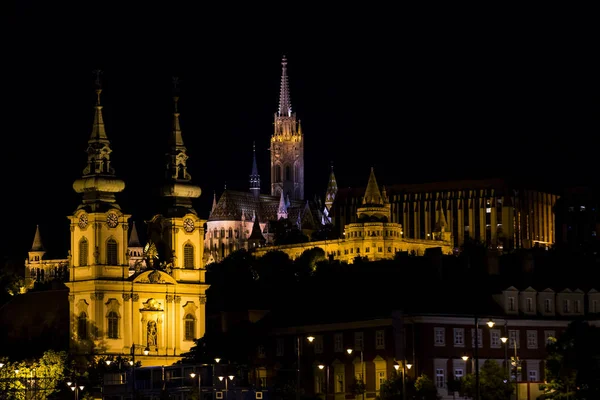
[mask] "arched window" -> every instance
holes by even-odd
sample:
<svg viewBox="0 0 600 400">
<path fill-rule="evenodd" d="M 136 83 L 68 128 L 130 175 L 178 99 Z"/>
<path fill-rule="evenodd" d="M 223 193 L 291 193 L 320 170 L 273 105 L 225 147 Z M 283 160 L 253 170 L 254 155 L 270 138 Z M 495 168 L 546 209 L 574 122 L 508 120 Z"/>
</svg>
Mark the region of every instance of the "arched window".
<svg viewBox="0 0 600 400">
<path fill-rule="evenodd" d="M 275 168 L 275 182 L 279 183 L 280 181 L 281 183 L 281 167 L 280 165 L 276 165 Z"/>
<path fill-rule="evenodd" d="M 220 236 L 221 238 L 225 238 L 225 230 L 226 229 L 222 228 L 220 230 Z"/>
<path fill-rule="evenodd" d="M 118 265 L 117 248 L 117 241 L 111 238 L 107 241 L 106 256 L 106 264 L 109 265 Z"/>
<path fill-rule="evenodd" d="M 184 333 L 184 340 L 188 341 L 195 340 L 196 320 L 193 314 L 189 313 L 185 315 L 184 322 L 185 326 Z"/>
<path fill-rule="evenodd" d="M 184 245 L 184 268 L 191 269 L 195 268 L 194 267 L 194 247 L 190 244 L 188 243 Z"/>
<path fill-rule="evenodd" d="M 233 230 L 234 229 L 230 228 L 228 230 L 228 238 L 233 238 Z"/>
<path fill-rule="evenodd" d="M 119 335 L 119 318 L 117 313 L 111 310 L 108 314 L 107 318 L 108 334 L 108 338 L 111 339 L 118 339 Z"/>
<path fill-rule="evenodd" d="M 286 165 L 285 168 L 285 180 L 287 181 L 291 180 L 291 169 L 289 165 Z"/>
<path fill-rule="evenodd" d="M 213 236 L 215 239 L 218 238 L 218 232 L 216 228 L 214 228 L 214 234 Z"/>
<path fill-rule="evenodd" d="M 88 339 L 87 324 L 87 315 L 85 312 L 81 312 L 78 317 L 77 320 L 77 331 L 78 337 L 80 340 L 84 340 Z"/>
<path fill-rule="evenodd" d="M 79 244 L 79 265 L 82 266 L 88 266 L 89 246 L 87 239 L 86 238 L 82 238 Z"/>
</svg>

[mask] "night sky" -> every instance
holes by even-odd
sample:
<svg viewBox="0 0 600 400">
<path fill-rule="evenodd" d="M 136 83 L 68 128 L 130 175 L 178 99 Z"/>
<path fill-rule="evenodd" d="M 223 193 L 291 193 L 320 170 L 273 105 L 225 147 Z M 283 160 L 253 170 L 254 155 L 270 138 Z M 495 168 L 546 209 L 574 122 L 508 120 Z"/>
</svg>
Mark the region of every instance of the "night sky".
<svg viewBox="0 0 600 400">
<path fill-rule="evenodd" d="M 125 180 L 126 188 L 117 201 L 140 222 L 153 214 L 152 195 L 156 179 L 162 175 L 172 119 L 172 76 L 179 77 L 181 123 L 184 141 L 188 149 L 190 174 L 204 192 L 194 205 L 202 218 L 207 217 L 215 190 L 218 196 L 224 188 L 246 190 L 252 162 L 252 145 L 255 141 L 263 192 L 269 191 L 269 140 L 273 130 L 273 114 L 277 110 L 282 56 L 287 55 L 292 107 L 301 121 L 305 137 L 305 197 L 323 196 L 332 162 L 340 187 L 365 185 L 372 165 L 380 184 L 406 183 L 515 175 L 552 181 L 559 185 L 591 182 L 598 167 L 595 142 L 598 114 L 597 70 L 593 75 L 593 52 L 584 34 L 559 24 L 543 25 L 532 20 L 468 23 L 431 16 L 417 20 L 403 16 L 396 19 L 383 9 L 378 14 L 351 10 L 343 17 L 333 12 L 239 10 L 186 10 L 110 9 L 105 5 L 75 8 L 27 0 L 7 9 L 2 18 L 2 51 L 1 126 L 4 152 L 1 159 L 5 221 L 17 233 L 1 241 L 0 255 L 25 257 L 38 223 L 48 250 L 57 256 L 65 257 L 69 236 L 67 216 L 73 212 L 81 199 L 71 188 L 86 164 L 85 148 L 91 131 L 95 97 L 93 69 L 102 69 L 104 117 L 117 176 Z"/>
</svg>

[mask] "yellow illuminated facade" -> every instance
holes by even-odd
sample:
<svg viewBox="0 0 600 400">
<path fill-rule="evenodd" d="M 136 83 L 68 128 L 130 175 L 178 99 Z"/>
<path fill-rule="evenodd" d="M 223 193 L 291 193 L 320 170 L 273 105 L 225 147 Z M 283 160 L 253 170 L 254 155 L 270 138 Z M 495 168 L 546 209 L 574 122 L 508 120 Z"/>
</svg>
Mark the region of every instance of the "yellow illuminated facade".
<svg viewBox="0 0 600 400">
<path fill-rule="evenodd" d="M 129 226 L 131 215 L 123 211 L 116 201 L 115 194 L 124 190 L 126 184 L 116 177 L 110 158 L 111 148 L 105 130 L 100 102 L 101 88 L 97 79 L 97 101 L 93 127 L 87 150 L 88 158 L 82 177 L 72 184 L 75 191 L 82 194 L 82 202 L 68 218 L 70 222 L 70 247 L 68 260 L 43 260 L 45 252 L 38 229 L 26 263 L 27 282 L 44 281 L 63 273 L 69 290 L 71 346 L 72 352 L 130 356 L 135 351 L 135 357 L 145 366 L 168 365 L 181 359 L 181 354 L 190 350 L 196 338 L 202 337 L 205 332 L 206 283 L 203 256 L 204 220 L 200 219 L 192 206 L 192 199 L 200 196 L 200 188 L 192 184 L 186 163 L 187 157 L 180 130 L 176 95 L 174 119 L 166 178 L 162 190 L 163 209 L 148 222 L 148 243 L 143 247 L 139 242 L 135 225 Z"/>
</svg>

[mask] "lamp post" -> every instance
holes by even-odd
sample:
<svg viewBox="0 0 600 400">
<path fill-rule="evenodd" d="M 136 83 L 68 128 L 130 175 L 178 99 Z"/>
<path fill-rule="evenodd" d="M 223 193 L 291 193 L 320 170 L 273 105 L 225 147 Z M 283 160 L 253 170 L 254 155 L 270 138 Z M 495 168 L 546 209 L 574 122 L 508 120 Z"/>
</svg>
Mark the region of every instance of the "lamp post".
<svg viewBox="0 0 600 400">
<path fill-rule="evenodd" d="M 135 360 L 136 346 L 138 349 L 141 345 L 132 344 L 131 349 L 130 348 L 131 352 L 132 359 L 130 363 L 132 367 L 132 393 L 134 398 L 135 398 L 136 390 L 136 378 L 135 374 L 136 370 Z M 146 357 L 148 355 L 150 350 L 148 345 L 143 349 L 143 353 Z"/>
<path fill-rule="evenodd" d="M 518 382 L 519 366 L 520 362 L 518 358 L 517 351 L 517 343 L 516 338 L 517 337 L 513 338 L 514 352 L 514 360 L 512 364 L 514 367 L 515 375 L 514 373 L 515 387 L 515 400 L 518 400 L 519 396 L 518 389 Z"/>
<path fill-rule="evenodd" d="M 362 394 L 362 399 L 364 400 L 365 398 L 366 384 L 366 378 L 364 372 L 363 352 L 362 348 L 358 351 L 360 351 L 361 374 L 361 382 L 362 382 L 364 386 Z M 351 355 L 354 349 L 348 348 L 347 351 L 348 354 Z"/>
<path fill-rule="evenodd" d="M 202 400 L 201 385 L 201 372 L 200 370 L 198 374 L 194 373 L 195 372 L 190 373 L 190 377 L 193 379 L 197 374 L 198 378 L 198 399 L 201 400 Z"/>
<path fill-rule="evenodd" d="M 479 357 L 478 353 L 479 343 L 479 336 L 478 332 L 479 326 L 479 318 L 476 314 L 474 318 L 475 322 L 473 350 L 475 375 L 475 396 L 474 400 L 480 400 L 480 395 L 479 362 Z M 489 328 L 492 328 L 496 323 L 490 318 L 486 323 Z"/>
<path fill-rule="evenodd" d="M 68 382 L 67 383 L 67 384 L 74 393 L 75 399 L 76 400 L 78 400 L 79 395 L 79 391 L 83 391 L 84 387 L 83 385 L 79 385 L 79 387 L 76 383 Z"/>
<path fill-rule="evenodd" d="M 326 366 L 322 364 L 321 364 L 317 367 L 321 370 L 326 369 L 326 377 L 325 382 L 326 388 L 325 399 L 327 400 L 329 396 L 329 380 L 330 382 L 329 373 L 329 365 Z"/>
<path fill-rule="evenodd" d="M 301 355 L 300 342 L 300 335 L 296 336 L 297 358 L 297 373 L 296 380 L 297 378 L 296 387 L 296 399 L 299 400 L 300 398 L 300 376 L 301 378 L 300 365 L 301 360 L 300 355 Z M 307 336 L 307 340 L 311 343 L 315 340 L 315 336 L 309 335 L 311 336 Z"/>
<path fill-rule="evenodd" d="M 227 400 L 228 396 L 228 381 L 224 376 L 220 376 L 217 378 L 221 381 L 223 381 L 225 378 L 225 400 Z M 229 380 L 233 380 L 234 376 L 232 375 L 230 375 L 228 376 Z"/>
</svg>

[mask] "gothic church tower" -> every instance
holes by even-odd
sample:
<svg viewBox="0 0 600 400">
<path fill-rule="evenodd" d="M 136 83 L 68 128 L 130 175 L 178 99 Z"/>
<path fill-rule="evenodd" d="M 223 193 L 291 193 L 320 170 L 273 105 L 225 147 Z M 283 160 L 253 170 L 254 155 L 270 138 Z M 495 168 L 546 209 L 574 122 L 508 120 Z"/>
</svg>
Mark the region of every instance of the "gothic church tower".
<svg viewBox="0 0 600 400">
<path fill-rule="evenodd" d="M 274 132 L 271 138 L 271 196 L 278 196 L 280 192 L 292 200 L 304 200 L 304 144 L 303 135 L 300 123 L 296 119 L 296 114 L 292 110 L 287 71 L 287 60 L 285 55 L 282 60 L 282 70 L 280 92 L 279 111 L 275 113 Z"/>
</svg>

